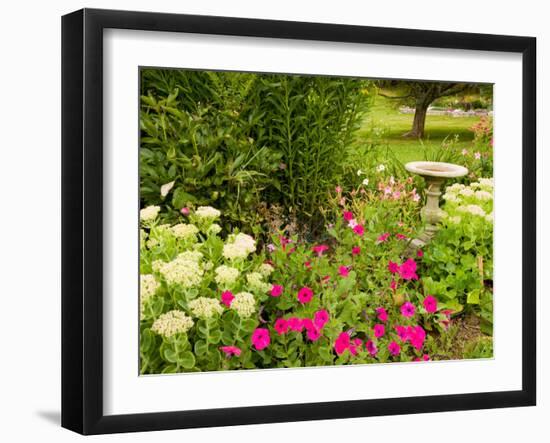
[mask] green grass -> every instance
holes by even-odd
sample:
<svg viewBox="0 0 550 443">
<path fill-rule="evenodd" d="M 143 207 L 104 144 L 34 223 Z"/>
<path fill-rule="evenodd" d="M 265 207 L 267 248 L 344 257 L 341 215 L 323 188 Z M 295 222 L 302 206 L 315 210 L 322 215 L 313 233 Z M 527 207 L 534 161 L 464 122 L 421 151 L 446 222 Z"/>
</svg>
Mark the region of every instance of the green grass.
<svg viewBox="0 0 550 443">
<path fill-rule="evenodd" d="M 473 133 L 468 129 L 478 121 L 480 117 L 460 117 L 427 115 L 425 137 L 422 141 L 401 137 L 412 128 L 413 114 L 401 114 L 392 100 L 381 96 L 377 96 L 374 105 L 365 118 L 359 133 L 359 139 L 370 140 L 373 127 L 383 130 L 381 138 L 384 145 L 403 163 L 425 159 L 425 150 L 437 150 L 445 139 L 451 141 L 457 134 L 458 140 L 456 146 L 461 149 L 470 147 L 473 139 Z"/>
</svg>

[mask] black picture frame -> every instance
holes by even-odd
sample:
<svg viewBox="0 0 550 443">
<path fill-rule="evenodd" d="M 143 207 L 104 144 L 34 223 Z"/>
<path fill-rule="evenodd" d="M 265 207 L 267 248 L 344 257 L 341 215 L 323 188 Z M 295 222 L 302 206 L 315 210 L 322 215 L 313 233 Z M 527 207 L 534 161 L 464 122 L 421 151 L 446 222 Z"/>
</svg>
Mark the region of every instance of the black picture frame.
<svg viewBox="0 0 550 443">
<path fill-rule="evenodd" d="M 62 20 L 62 426 L 82 434 L 94 434 L 311 420 L 525 406 L 536 405 L 536 120 L 536 38 L 524 37 L 311 23 L 158 13 L 83 9 L 64 16 Z M 523 198 L 522 269 L 522 390 L 511 391 L 330 402 L 118 415 L 103 415 L 103 301 L 102 296 L 103 236 L 102 219 L 103 171 L 103 96 L 103 31 L 109 28 L 308 40 L 506 52 L 521 54 L 523 70 L 522 171 Z"/>
</svg>

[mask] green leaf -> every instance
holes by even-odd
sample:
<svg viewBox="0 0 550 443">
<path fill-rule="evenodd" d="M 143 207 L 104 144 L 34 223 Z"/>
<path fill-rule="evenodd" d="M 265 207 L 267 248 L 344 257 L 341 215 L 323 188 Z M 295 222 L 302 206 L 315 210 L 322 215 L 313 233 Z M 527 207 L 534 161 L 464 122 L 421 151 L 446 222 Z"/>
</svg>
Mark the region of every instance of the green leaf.
<svg viewBox="0 0 550 443">
<path fill-rule="evenodd" d="M 178 360 L 178 363 L 182 366 L 187 369 L 192 369 L 195 364 L 195 358 L 192 352 L 188 351 L 187 351 L 183 353 L 182 353 Z"/>
</svg>

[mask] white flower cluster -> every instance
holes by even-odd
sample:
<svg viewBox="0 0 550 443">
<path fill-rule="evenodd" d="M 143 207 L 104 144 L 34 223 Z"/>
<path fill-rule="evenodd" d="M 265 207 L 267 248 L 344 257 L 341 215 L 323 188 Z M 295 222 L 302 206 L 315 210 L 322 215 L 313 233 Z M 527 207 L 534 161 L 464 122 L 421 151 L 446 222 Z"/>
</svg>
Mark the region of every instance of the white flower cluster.
<svg viewBox="0 0 550 443">
<path fill-rule="evenodd" d="M 220 217 L 221 213 L 220 211 L 210 206 L 201 206 L 196 209 L 195 214 L 198 217 L 202 219 L 216 219 Z"/>
<path fill-rule="evenodd" d="M 231 308 L 237 312 L 239 316 L 243 318 L 247 318 L 251 316 L 255 312 L 256 308 L 256 302 L 253 294 L 246 292 L 241 292 L 236 294 L 231 304 Z"/>
<path fill-rule="evenodd" d="M 235 268 L 224 265 L 221 265 L 215 269 L 215 280 L 218 285 L 224 287 L 228 287 L 234 284 L 239 276 L 239 270 Z"/>
<path fill-rule="evenodd" d="M 144 249 L 146 244 L 147 238 L 147 232 L 142 229 L 140 229 L 140 249 Z"/>
<path fill-rule="evenodd" d="M 180 223 L 173 226 L 170 229 L 173 235 L 177 238 L 188 240 L 196 240 L 196 235 L 199 231 L 195 225 L 191 224 Z"/>
<path fill-rule="evenodd" d="M 143 221 L 151 221 L 155 219 L 160 211 L 160 207 L 152 205 L 147 207 L 140 210 L 140 219 Z"/>
<path fill-rule="evenodd" d="M 223 312 L 223 308 L 218 300 L 213 298 L 203 297 L 198 297 L 188 303 L 189 308 L 195 317 L 206 318 L 212 317 L 217 314 L 221 314 Z"/>
<path fill-rule="evenodd" d="M 264 277 L 268 277 L 274 270 L 273 266 L 268 263 L 263 263 L 263 264 L 259 266 L 257 271 Z"/>
<path fill-rule="evenodd" d="M 220 225 L 216 223 L 213 223 L 208 229 L 208 233 L 211 234 L 215 235 L 221 232 L 222 229 Z"/>
<path fill-rule="evenodd" d="M 223 248 L 223 255 L 226 259 L 233 260 L 241 258 L 246 258 L 248 255 L 256 250 L 255 240 L 250 236 L 246 234 L 240 233 L 236 235 L 229 238 L 228 243 L 225 244 Z"/>
<path fill-rule="evenodd" d="M 489 192 L 484 190 L 477 190 L 479 191 L 475 191 L 475 198 L 479 200 L 486 200 L 486 201 L 494 199 L 492 193 Z"/>
<path fill-rule="evenodd" d="M 200 284 L 204 272 L 199 263 L 200 257 L 202 257 L 202 253 L 195 251 L 187 251 L 178 255 L 175 259 L 170 262 L 157 261 L 153 262 L 153 269 L 161 274 L 168 284 L 178 284 L 185 288 L 197 286 Z"/>
<path fill-rule="evenodd" d="M 150 299 L 156 292 L 159 287 L 160 287 L 160 283 L 156 281 L 155 277 L 151 274 L 141 274 L 140 277 L 140 316 L 142 320 L 144 317 L 144 310 L 146 301 Z"/>
<path fill-rule="evenodd" d="M 182 311 L 177 310 L 173 310 L 159 316 L 159 318 L 155 320 L 151 328 L 152 331 L 164 337 L 170 337 L 178 333 L 186 333 L 194 324 L 193 320 Z"/>
<path fill-rule="evenodd" d="M 485 217 L 486 214 L 484 210 L 480 206 L 473 204 L 469 204 L 471 205 L 466 205 L 457 207 L 457 211 L 471 213 L 469 214 Z"/>
<path fill-rule="evenodd" d="M 246 278 L 250 288 L 256 291 L 263 293 L 267 292 L 271 289 L 272 285 L 263 281 L 263 275 L 258 272 L 254 272 L 247 274 Z"/>
</svg>

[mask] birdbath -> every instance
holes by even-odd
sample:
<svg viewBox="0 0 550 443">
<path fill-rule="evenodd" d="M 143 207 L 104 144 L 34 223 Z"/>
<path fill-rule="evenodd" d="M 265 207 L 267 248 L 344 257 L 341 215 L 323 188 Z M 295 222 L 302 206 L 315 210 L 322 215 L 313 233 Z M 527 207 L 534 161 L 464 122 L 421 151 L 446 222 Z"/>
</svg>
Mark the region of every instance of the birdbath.
<svg viewBox="0 0 550 443">
<path fill-rule="evenodd" d="M 468 169 L 462 166 L 454 164 L 441 162 L 420 161 L 410 162 L 405 165 L 406 171 L 422 176 L 426 183 L 426 203 L 421 210 L 421 214 L 422 218 L 425 223 L 425 228 L 418 238 L 413 239 L 409 246 L 412 249 L 418 249 L 424 246 L 432 240 L 438 229 L 438 223 L 443 219 L 443 212 L 439 206 L 439 202 L 442 184 L 448 179 L 462 177 L 468 173 Z"/>
</svg>

